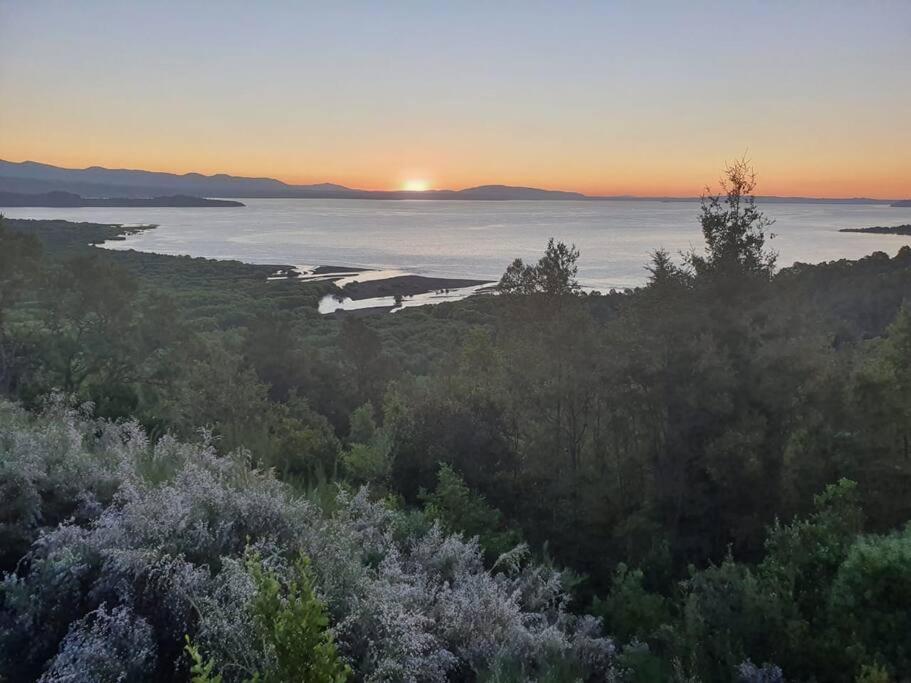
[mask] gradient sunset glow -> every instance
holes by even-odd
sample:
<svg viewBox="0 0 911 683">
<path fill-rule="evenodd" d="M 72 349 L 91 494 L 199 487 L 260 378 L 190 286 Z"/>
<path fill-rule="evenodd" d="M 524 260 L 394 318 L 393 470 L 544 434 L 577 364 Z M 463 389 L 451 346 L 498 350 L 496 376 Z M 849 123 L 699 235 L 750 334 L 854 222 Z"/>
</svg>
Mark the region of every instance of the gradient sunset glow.
<svg viewBox="0 0 911 683">
<path fill-rule="evenodd" d="M 697 3 L 385 3 L 209 2 L 0 2 L 0 159 L 31 160 L 71 167 L 90 166 L 275 177 L 293 183 L 334 182 L 361 189 L 454 188 L 495 183 L 580 191 L 591 194 L 693 195 L 715 178 L 724 161 L 747 154 L 759 172 L 761 194 L 911 198 L 911 3 Z"/>
</svg>

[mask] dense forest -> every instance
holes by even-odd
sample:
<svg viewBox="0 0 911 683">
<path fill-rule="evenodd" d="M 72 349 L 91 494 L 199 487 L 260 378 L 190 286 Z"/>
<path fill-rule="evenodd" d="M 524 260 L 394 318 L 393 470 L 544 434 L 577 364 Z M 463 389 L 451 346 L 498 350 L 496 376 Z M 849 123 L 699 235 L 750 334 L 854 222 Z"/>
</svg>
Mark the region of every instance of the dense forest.
<svg viewBox="0 0 911 683">
<path fill-rule="evenodd" d="M 537 263 L 506 263 L 498 294 L 378 316 L 318 315 L 316 302 L 335 285 L 269 278 L 279 267 L 98 249 L 94 245 L 124 233 L 120 226 L 6 219 L 0 227 L 0 673 L 4 681 L 607 681 L 891 681 L 911 678 L 911 315 L 911 248 L 851 261 L 777 268 L 767 219 L 755 204 L 751 169 L 738 163 L 727 170 L 721 195 L 706 195 L 699 214 L 705 246 L 685 255 L 654 251 L 645 286 L 626 292 L 584 293 L 575 278 L 580 252 L 552 239 Z"/>
</svg>

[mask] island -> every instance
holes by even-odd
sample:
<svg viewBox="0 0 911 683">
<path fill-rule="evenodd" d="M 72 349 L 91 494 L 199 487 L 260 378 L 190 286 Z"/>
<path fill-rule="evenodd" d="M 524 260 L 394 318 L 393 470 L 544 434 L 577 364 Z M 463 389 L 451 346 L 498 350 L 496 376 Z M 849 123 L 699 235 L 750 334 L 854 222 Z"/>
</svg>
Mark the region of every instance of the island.
<svg viewBox="0 0 911 683">
<path fill-rule="evenodd" d="M 35 207 L 48 208 L 117 207 L 244 207 L 243 203 L 232 200 L 210 199 L 182 194 L 144 198 L 140 197 L 93 197 L 87 198 L 70 192 L 60 191 L 53 191 L 41 193 L 0 192 L 0 207 Z"/>
<path fill-rule="evenodd" d="M 862 228 L 844 228 L 839 230 L 839 232 L 850 233 L 886 234 L 891 235 L 911 235 L 911 224 L 904 224 L 897 226 L 878 226 Z"/>
<path fill-rule="evenodd" d="M 384 279 L 350 283 L 342 288 L 344 296 L 357 300 L 387 296 L 397 296 L 404 297 L 444 290 L 459 289 L 487 284 L 495 284 L 487 280 L 482 280 L 455 278 L 443 278 L 414 275 L 403 275 Z"/>
<path fill-rule="evenodd" d="M 904 208 L 911 207 L 911 199 L 907 199 L 905 200 L 898 200 L 889 205 L 892 207 L 897 207 Z"/>
</svg>

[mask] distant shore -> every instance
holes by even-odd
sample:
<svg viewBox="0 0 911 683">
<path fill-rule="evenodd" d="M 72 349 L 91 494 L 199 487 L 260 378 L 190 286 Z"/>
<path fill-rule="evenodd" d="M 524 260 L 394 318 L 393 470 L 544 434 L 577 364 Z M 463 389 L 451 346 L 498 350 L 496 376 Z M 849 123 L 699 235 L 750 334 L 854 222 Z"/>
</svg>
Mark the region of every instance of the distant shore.
<svg viewBox="0 0 911 683">
<path fill-rule="evenodd" d="M 406 298 L 438 292 L 443 293 L 475 287 L 480 289 L 485 285 L 494 286 L 494 281 L 463 278 L 446 278 L 388 271 L 391 275 L 385 278 L 386 272 L 367 268 L 326 264 L 313 267 L 276 264 L 260 267 L 273 269 L 267 280 L 300 280 L 302 284 L 313 283 L 327 283 L 337 287 L 333 297 L 356 301 L 387 298 Z M 102 247 L 106 241 L 122 241 L 127 237 L 141 231 L 155 229 L 157 225 L 151 224 L 136 225 L 117 224 L 106 226 L 117 230 L 114 235 L 107 235 L 99 241 L 90 240 L 90 244 Z M 379 306 L 344 312 L 345 314 L 370 315 L 394 310 L 397 305 Z M 60 222 L 64 224 L 78 225 L 64 221 Z M 364 281 L 357 280 L 360 275 Z"/>
<path fill-rule="evenodd" d="M 245 207 L 242 202 L 232 200 L 210 199 L 187 195 L 174 195 L 145 198 L 123 197 L 111 197 L 87 198 L 70 192 L 56 191 L 41 193 L 0 192 L 0 207 L 35 208 L 125 207 L 130 208 L 157 207 L 191 208 L 218 207 Z"/>
<path fill-rule="evenodd" d="M 303 199 L 439 200 L 506 201 L 627 201 L 699 202 L 700 196 L 683 196 L 592 195 L 575 191 L 495 184 L 455 189 L 436 188 L 419 191 L 399 190 L 368 190 L 348 187 L 334 183 L 289 184 L 274 178 L 263 177 L 255 178 L 223 174 L 207 175 L 196 173 L 179 174 L 129 169 L 111 169 L 95 166 L 88 168 L 68 168 L 30 161 L 12 162 L 0 159 L 0 191 L 23 193 L 59 191 L 94 197 L 127 197 L 146 198 L 161 195 L 205 197 Z M 773 203 L 806 203 L 911 206 L 911 198 L 878 199 L 862 197 L 827 198 L 791 196 L 756 196 L 757 201 Z"/>
<path fill-rule="evenodd" d="M 888 234 L 891 235 L 911 235 L 911 224 L 904 224 L 896 226 L 878 226 L 862 228 L 844 228 L 839 230 L 839 232 L 846 233 Z"/>
</svg>

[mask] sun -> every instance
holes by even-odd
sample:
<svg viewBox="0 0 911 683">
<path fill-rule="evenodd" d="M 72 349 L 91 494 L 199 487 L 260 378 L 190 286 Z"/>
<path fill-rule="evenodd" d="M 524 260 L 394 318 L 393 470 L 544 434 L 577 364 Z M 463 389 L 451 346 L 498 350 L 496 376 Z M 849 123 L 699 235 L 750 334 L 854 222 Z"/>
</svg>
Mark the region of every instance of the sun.
<svg viewBox="0 0 911 683">
<path fill-rule="evenodd" d="M 423 192 L 429 189 L 429 182 L 422 179 L 408 179 L 403 184 L 403 190 L 411 192 Z"/>
</svg>

